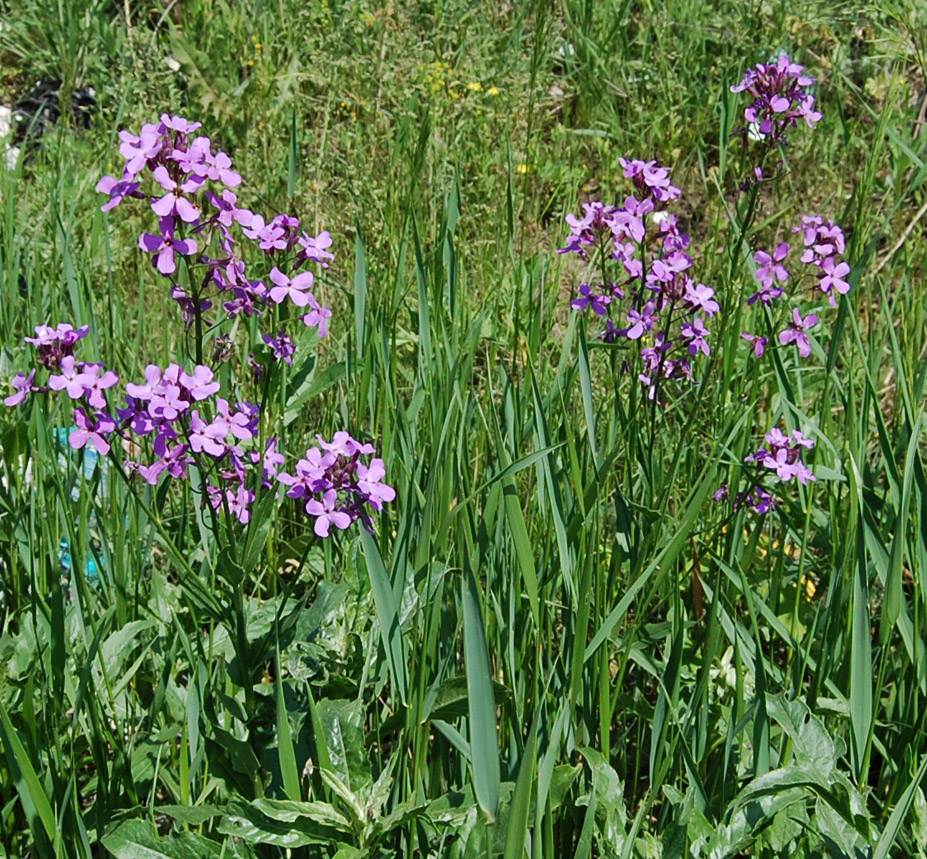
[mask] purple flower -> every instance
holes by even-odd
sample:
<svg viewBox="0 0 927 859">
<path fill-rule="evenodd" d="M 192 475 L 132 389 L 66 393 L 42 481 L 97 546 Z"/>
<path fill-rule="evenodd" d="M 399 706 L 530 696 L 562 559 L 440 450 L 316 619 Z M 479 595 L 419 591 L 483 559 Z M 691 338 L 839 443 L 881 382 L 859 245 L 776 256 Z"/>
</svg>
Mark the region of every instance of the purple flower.
<svg viewBox="0 0 927 859">
<path fill-rule="evenodd" d="M 179 377 L 180 384 L 194 400 L 199 401 L 206 399 L 219 391 L 220 385 L 214 378 L 213 370 L 203 365 L 197 365 L 192 376 L 182 372 Z"/>
<path fill-rule="evenodd" d="M 321 502 L 313 498 L 306 502 L 305 509 L 308 514 L 316 517 L 314 528 L 315 533 L 320 537 L 324 538 L 328 537 L 331 524 L 342 531 L 348 528 L 352 522 L 351 515 L 337 508 L 338 494 L 334 488 L 324 492 Z"/>
<path fill-rule="evenodd" d="M 172 421 L 176 419 L 182 411 L 186 411 L 189 407 L 189 402 L 183 399 L 181 389 L 178 385 L 166 384 L 161 386 L 158 392 L 151 397 L 148 408 L 149 413 L 152 417 Z"/>
<path fill-rule="evenodd" d="M 768 343 L 768 338 L 750 334 L 747 332 L 741 332 L 740 336 L 750 344 L 753 353 L 756 358 L 760 358 L 764 355 L 766 347 Z"/>
<path fill-rule="evenodd" d="M 691 323 L 683 323 L 680 330 L 684 338 L 688 340 L 688 350 L 690 354 L 694 356 L 701 352 L 707 356 L 710 354 L 710 349 L 706 339 L 709 335 L 708 331 L 705 327 L 700 317 L 696 316 Z"/>
<path fill-rule="evenodd" d="M 139 247 L 146 252 L 157 254 L 153 262 L 160 273 L 166 276 L 176 272 L 175 253 L 188 256 L 197 252 L 197 242 L 193 239 L 178 239 L 174 238 L 172 218 L 160 218 L 159 225 L 161 235 L 143 233 L 139 239 Z"/>
<path fill-rule="evenodd" d="M 270 280 L 276 285 L 270 289 L 269 296 L 273 302 L 278 304 L 289 298 L 298 307 L 303 307 L 309 304 L 309 296 L 312 294 L 307 291 L 312 287 L 314 280 L 312 273 L 307 271 L 298 274 L 291 278 L 274 266 L 270 273 Z"/>
<path fill-rule="evenodd" d="M 139 197 L 143 196 L 138 192 L 141 183 L 130 180 L 123 180 L 119 181 L 109 176 L 103 176 L 96 185 L 96 191 L 109 195 L 109 200 L 101 206 L 101 211 L 106 212 L 118 206 L 125 197 Z"/>
<path fill-rule="evenodd" d="M 362 444 L 355 439 L 348 433 L 344 431 L 338 431 L 334 435 L 330 443 L 326 442 L 322 436 L 317 433 L 316 438 L 320 448 L 338 455 L 348 457 L 352 457 L 358 454 L 371 455 L 375 453 L 373 446 L 369 444 Z"/>
<path fill-rule="evenodd" d="M 720 308 L 718 302 L 712 299 L 715 293 L 715 290 L 703 284 L 694 284 L 690 281 L 686 287 L 686 291 L 684 298 L 687 304 L 694 310 L 700 310 L 706 314 L 709 318 L 719 311 Z"/>
<path fill-rule="evenodd" d="M 90 406 L 96 409 L 102 409 L 106 407 L 106 400 L 104 391 L 114 386 L 119 380 L 117 374 L 110 370 L 104 370 L 103 365 L 88 364 L 83 367 L 87 378 L 84 384 L 84 393 Z"/>
<path fill-rule="evenodd" d="M 104 456 L 110 451 L 110 445 L 105 436 L 115 431 L 115 423 L 106 413 L 97 413 L 92 421 L 87 415 L 82 408 L 78 407 L 74 411 L 74 418 L 77 428 L 71 432 L 68 439 L 70 446 L 74 449 L 81 449 L 90 442 L 100 456 Z"/>
<path fill-rule="evenodd" d="M 812 313 L 802 319 L 798 309 L 793 307 L 792 318 L 789 328 L 779 333 L 779 342 L 784 345 L 795 341 L 801 357 L 808 357 L 811 353 L 811 344 L 805 332 L 809 330 L 818 323 L 818 316 Z"/>
<path fill-rule="evenodd" d="M 632 340 L 636 340 L 641 338 L 645 332 L 651 330 L 656 319 L 654 312 L 654 301 L 649 301 L 640 312 L 633 309 L 629 310 L 627 319 L 632 324 L 624 333 L 627 338 Z"/>
<path fill-rule="evenodd" d="M 375 511 L 380 511 L 384 502 L 388 503 L 394 500 L 396 492 L 393 488 L 381 482 L 385 474 L 385 468 L 382 459 L 375 458 L 370 461 L 369 467 L 358 462 L 356 471 L 358 488 Z"/>
<path fill-rule="evenodd" d="M 208 423 L 201 418 L 198 410 L 193 410 L 191 414 L 189 431 L 188 435 L 191 449 L 196 453 L 205 452 L 216 457 L 220 456 L 225 452 L 226 448 L 223 442 L 229 431 L 229 426 L 227 422 L 220 418 Z"/>
<path fill-rule="evenodd" d="M 237 197 L 231 190 L 223 190 L 220 198 L 207 189 L 206 196 L 209 201 L 218 211 L 217 221 L 228 229 L 235 222 L 244 227 L 250 226 L 254 217 L 251 211 L 237 206 Z"/>
<path fill-rule="evenodd" d="M 179 184 L 173 180 L 164 166 L 157 166 L 153 172 L 153 177 L 164 190 L 169 192 L 151 203 L 151 208 L 161 219 L 176 216 L 187 223 L 193 223 L 199 218 L 199 210 L 183 195 L 198 191 L 203 184 L 203 180 L 199 176 L 194 176 Z"/>
<path fill-rule="evenodd" d="M 312 294 L 308 292 L 309 298 L 309 305 L 312 309 L 301 317 L 302 322 L 308 327 L 316 327 L 319 338 L 325 338 L 328 332 L 327 321 L 332 315 L 332 311 L 328 308 L 320 305 Z"/>
<path fill-rule="evenodd" d="M 585 282 L 578 287 L 578 291 L 582 298 L 572 300 L 571 305 L 574 310 L 582 310 L 589 306 L 597 315 L 602 316 L 606 314 L 608 305 L 611 301 L 611 296 L 607 294 L 594 294 L 590 285 Z"/>
<path fill-rule="evenodd" d="M 742 130 L 744 137 L 769 143 L 784 142 L 787 130 L 796 125 L 800 118 L 812 129 L 822 115 L 813 109 L 814 99 L 808 90 L 815 80 L 802 73 L 803 66 L 791 62 L 789 58 L 783 55 L 777 61 L 765 64 L 759 64 L 753 69 L 749 69 L 740 83 L 729 88 L 735 93 L 746 91 L 755 99 L 743 114 L 750 127 Z"/>
<path fill-rule="evenodd" d="M 184 118 L 179 116 L 163 113 L 160 118 L 162 125 L 166 128 L 174 131 L 182 135 L 187 135 L 201 127 L 201 123 L 197 121 L 191 122 Z"/>
<path fill-rule="evenodd" d="M 262 338 L 265 343 L 272 350 L 274 357 L 278 360 L 283 360 L 288 366 L 292 366 L 292 356 L 296 351 L 289 337 L 283 332 L 278 332 L 276 339 L 265 333 Z"/>
<path fill-rule="evenodd" d="M 149 160 L 154 158 L 161 150 L 164 142 L 163 137 L 164 126 L 156 124 L 145 124 L 142 129 L 140 135 L 136 136 L 124 130 L 119 132 L 119 136 L 122 142 L 119 150 L 121 155 L 126 159 L 125 170 L 125 178 L 134 178 L 146 165 Z"/>
<path fill-rule="evenodd" d="M 820 267 L 822 274 L 818 283 L 819 290 L 828 295 L 832 307 L 836 305 L 835 297 L 830 292 L 832 288 L 841 295 L 849 293 L 850 285 L 843 278 L 849 274 L 850 266 L 844 261 L 837 263 L 834 257 L 828 257 L 822 260 Z"/>
<path fill-rule="evenodd" d="M 14 407 L 25 401 L 29 394 L 36 390 L 33 384 L 36 370 L 32 369 L 28 375 L 21 373 L 17 374 L 11 381 L 11 383 L 16 392 L 4 399 L 4 404 L 9 407 Z"/>
<path fill-rule="evenodd" d="M 764 288 L 769 289 L 774 281 L 783 282 L 788 279 L 789 273 L 781 263 L 788 256 L 789 248 L 788 243 L 780 243 L 775 249 L 772 255 L 765 251 L 759 249 L 754 255 L 754 259 L 758 267 L 755 276 L 757 280 Z"/>
<path fill-rule="evenodd" d="M 328 231 L 324 231 L 314 238 L 307 233 L 302 233 L 296 240 L 300 248 L 299 257 L 300 261 L 311 261 L 319 263 L 322 267 L 327 267 L 328 261 L 334 259 L 334 255 L 327 250 L 333 243 L 332 237 Z"/>
<path fill-rule="evenodd" d="M 83 397 L 85 388 L 92 379 L 91 374 L 85 372 L 83 364 L 77 364 L 73 356 L 65 356 L 61 362 L 59 375 L 51 375 L 48 381 L 49 389 L 56 391 L 64 390 L 71 399 L 79 399 Z"/>
</svg>

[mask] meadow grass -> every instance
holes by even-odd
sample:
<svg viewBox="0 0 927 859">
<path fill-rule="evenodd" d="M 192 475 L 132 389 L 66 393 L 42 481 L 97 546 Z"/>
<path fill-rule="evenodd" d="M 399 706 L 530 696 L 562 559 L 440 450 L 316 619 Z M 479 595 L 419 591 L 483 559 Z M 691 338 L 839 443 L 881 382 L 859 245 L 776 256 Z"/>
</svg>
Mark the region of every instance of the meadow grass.
<svg viewBox="0 0 927 859">
<path fill-rule="evenodd" d="M 22 340 L 37 325 L 64 321 L 91 326 L 82 355 L 138 380 L 146 364 L 193 357 L 174 305 L 137 242 L 151 225 L 140 210 L 102 213 L 95 182 L 117 162 L 118 129 L 137 129 L 166 111 L 198 119 L 245 177 L 254 209 L 297 213 L 311 232 L 330 229 L 337 258 L 316 283 L 332 310 L 331 333 L 277 378 L 270 407 L 288 454 L 342 428 L 375 444 L 398 496 L 376 518 L 374 536 L 357 527 L 321 542 L 296 504 L 266 499 L 232 559 L 191 489 L 147 488 L 60 442 L 68 403 L 0 412 L 0 746 L 0 848 L 6 856 L 235 856 L 388 857 L 927 856 L 925 705 L 927 701 L 927 486 L 922 457 L 925 383 L 924 119 L 927 21 L 919 3 L 772 3 L 528 2 L 272 0 L 0 2 L 1 89 L 11 99 L 42 76 L 96 89 L 99 108 L 90 131 L 63 120 L 0 173 L 0 377 L 4 383 L 34 360 Z M 698 279 L 714 287 L 722 309 L 695 384 L 673 389 L 658 409 L 621 365 L 629 352 L 599 342 L 594 318 L 569 308 L 583 270 L 572 256 L 555 254 L 570 232 L 563 219 L 586 201 L 620 202 L 630 191 L 618 158 L 656 158 L 670 167 Z M 753 251 L 788 239 L 802 215 L 819 213 L 844 227 L 852 289 L 813 331 L 810 358 L 782 348 L 754 361 L 739 332 L 762 330 L 764 310 L 744 304 L 755 285 Z M 735 136 L 746 103 L 728 90 L 750 66 L 786 51 L 815 77 L 820 123 L 792 134 L 784 175 L 750 195 L 737 190 L 751 168 Z M 816 483 L 784 486 L 778 508 L 761 516 L 711 499 L 722 482 L 736 487 L 763 434 L 776 424 L 813 434 Z"/>
</svg>

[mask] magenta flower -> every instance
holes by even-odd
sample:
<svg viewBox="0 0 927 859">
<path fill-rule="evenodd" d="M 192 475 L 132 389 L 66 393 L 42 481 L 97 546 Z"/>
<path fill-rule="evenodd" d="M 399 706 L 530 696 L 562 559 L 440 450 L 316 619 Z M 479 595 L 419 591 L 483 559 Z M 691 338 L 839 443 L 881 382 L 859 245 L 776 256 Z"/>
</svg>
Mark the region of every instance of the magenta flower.
<svg viewBox="0 0 927 859">
<path fill-rule="evenodd" d="M 809 314 L 803 320 L 797 308 L 793 308 L 792 319 L 789 328 L 779 333 L 779 342 L 784 345 L 795 341 L 801 357 L 808 357 L 811 353 L 811 344 L 806 333 L 819 322 L 817 314 Z"/>
<path fill-rule="evenodd" d="M 694 356 L 701 352 L 707 356 L 710 354 L 710 349 L 706 339 L 709 335 L 708 331 L 705 327 L 700 317 L 696 316 L 691 323 L 683 323 L 680 329 L 683 337 L 689 341 L 687 347 L 690 354 Z"/>
<path fill-rule="evenodd" d="M 153 261 L 158 271 L 165 276 L 172 274 L 176 271 L 175 254 L 187 256 L 194 254 L 198 248 L 195 239 L 178 239 L 174 238 L 172 219 L 168 217 L 160 219 L 159 224 L 161 235 L 143 233 L 139 239 L 139 247 L 143 250 L 156 255 Z"/>
<path fill-rule="evenodd" d="M 765 251 L 759 249 L 754 255 L 754 259 L 758 267 L 755 276 L 758 282 L 765 288 L 770 288 L 774 281 L 783 282 L 788 279 L 789 273 L 781 263 L 787 256 L 789 252 L 789 247 L 787 243 L 780 243 L 775 249 L 772 255 Z"/>
<path fill-rule="evenodd" d="M 751 349 L 755 357 L 759 358 L 763 356 L 768 342 L 768 338 L 756 335 L 750 334 L 747 332 L 741 332 L 741 338 L 751 344 Z"/>
</svg>

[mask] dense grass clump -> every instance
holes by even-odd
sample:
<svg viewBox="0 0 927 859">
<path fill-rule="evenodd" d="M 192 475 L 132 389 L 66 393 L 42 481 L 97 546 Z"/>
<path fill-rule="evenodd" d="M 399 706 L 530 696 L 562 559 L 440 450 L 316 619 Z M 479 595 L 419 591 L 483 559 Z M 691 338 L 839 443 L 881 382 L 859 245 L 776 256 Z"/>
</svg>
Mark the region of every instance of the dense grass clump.
<svg viewBox="0 0 927 859">
<path fill-rule="evenodd" d="M 715 4 L 566 0 L 511 3 L 254 0 L 0 2 L 0 100 L 16 107 L 0 178 L 0 538 L 0 855 L 43 857 L 727 857 L 927 857 L 927 586 L 927 478 L 925 470 L 924 132 L 927 17 L 918 2 Z"/>
</svg>

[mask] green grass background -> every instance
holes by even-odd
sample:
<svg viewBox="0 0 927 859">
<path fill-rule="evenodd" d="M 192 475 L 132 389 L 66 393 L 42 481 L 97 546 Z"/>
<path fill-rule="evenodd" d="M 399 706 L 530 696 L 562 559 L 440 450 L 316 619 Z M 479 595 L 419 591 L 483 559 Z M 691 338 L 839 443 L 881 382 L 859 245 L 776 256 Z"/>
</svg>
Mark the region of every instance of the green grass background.
<svg viewBox="0 0 927 859">
<path fill-rule="evenodd" d="M 291 454 L 313 433 L 346 428 L 374 439 L 398 493 L 371 540 L 353 532 L 319 548 L 292 507 L 280 507 L 245 588 L 250 671 L 236 662 L 228 633 L 211 612 L 218 549 L 180 500 L 139 502 L 113 471 L 82 470 L 80 456 L 61 451 L 39 410 L 0 413 L 0 853 L 9 856 L 613 857 L 927 856 L 927 804 L 921 784 L 927 764 L 927 477 L 924 472 L 925 238 L 927 11 L 917 2 L 619 2 L 615 0 L 443 1 L 20 0 L 0 3 L 1 92 L 10 100 L 42 76 L 96 89 L 99 110 L 89 131 L 65 120 L 0 175 L 0 375 L 5 381 L 30 361 L 21 338 L 43 322 L 90 323 L 89 353 L 128 378 L 184 347 L 173 306 L 136 246 L 142 217 L 100 213 L 95 183 L 116 161 L 117 133 L 172 111 L 197 120 L 233 157 L 253 206 L 298 214 L 310 230 L 330 229 L 337 257 L 319 290 L 333 308 L 332 334 L 278 404 Z M 658 158 L 672 168 L 699 278 L 717 288 L 725 313 L 702 384 L 674 397 L 657 417 L 568 306 L 581 271 L 555 253 L 581 200 L 625 198 L 620 157 Z M 746 242 L 772 248 L 806 212 L 831 217 L 847 231 L 853 290 L 815 331 L 813 358 L 751 364 L 738 337 L 752 280 L 751 256 L 739 237 L 745 164 L 729 134 L 745 105 L 727 91 L 747 67 L 785 50 L 818 78 L 819 129 L 793 133 L 786 175 L 763 194 Z M 815 431 L 817 482 L 762 519 L 713 504 L 710 497 L 775 422 Z M 244 713 L 242 684 L 255 684 L 257 714 Z M 183 577 L 179 557 L 202 579 L 199 591 Z M 69 545 L 70 570 L 61 571 L 61 540 Z"/>
</svg>

